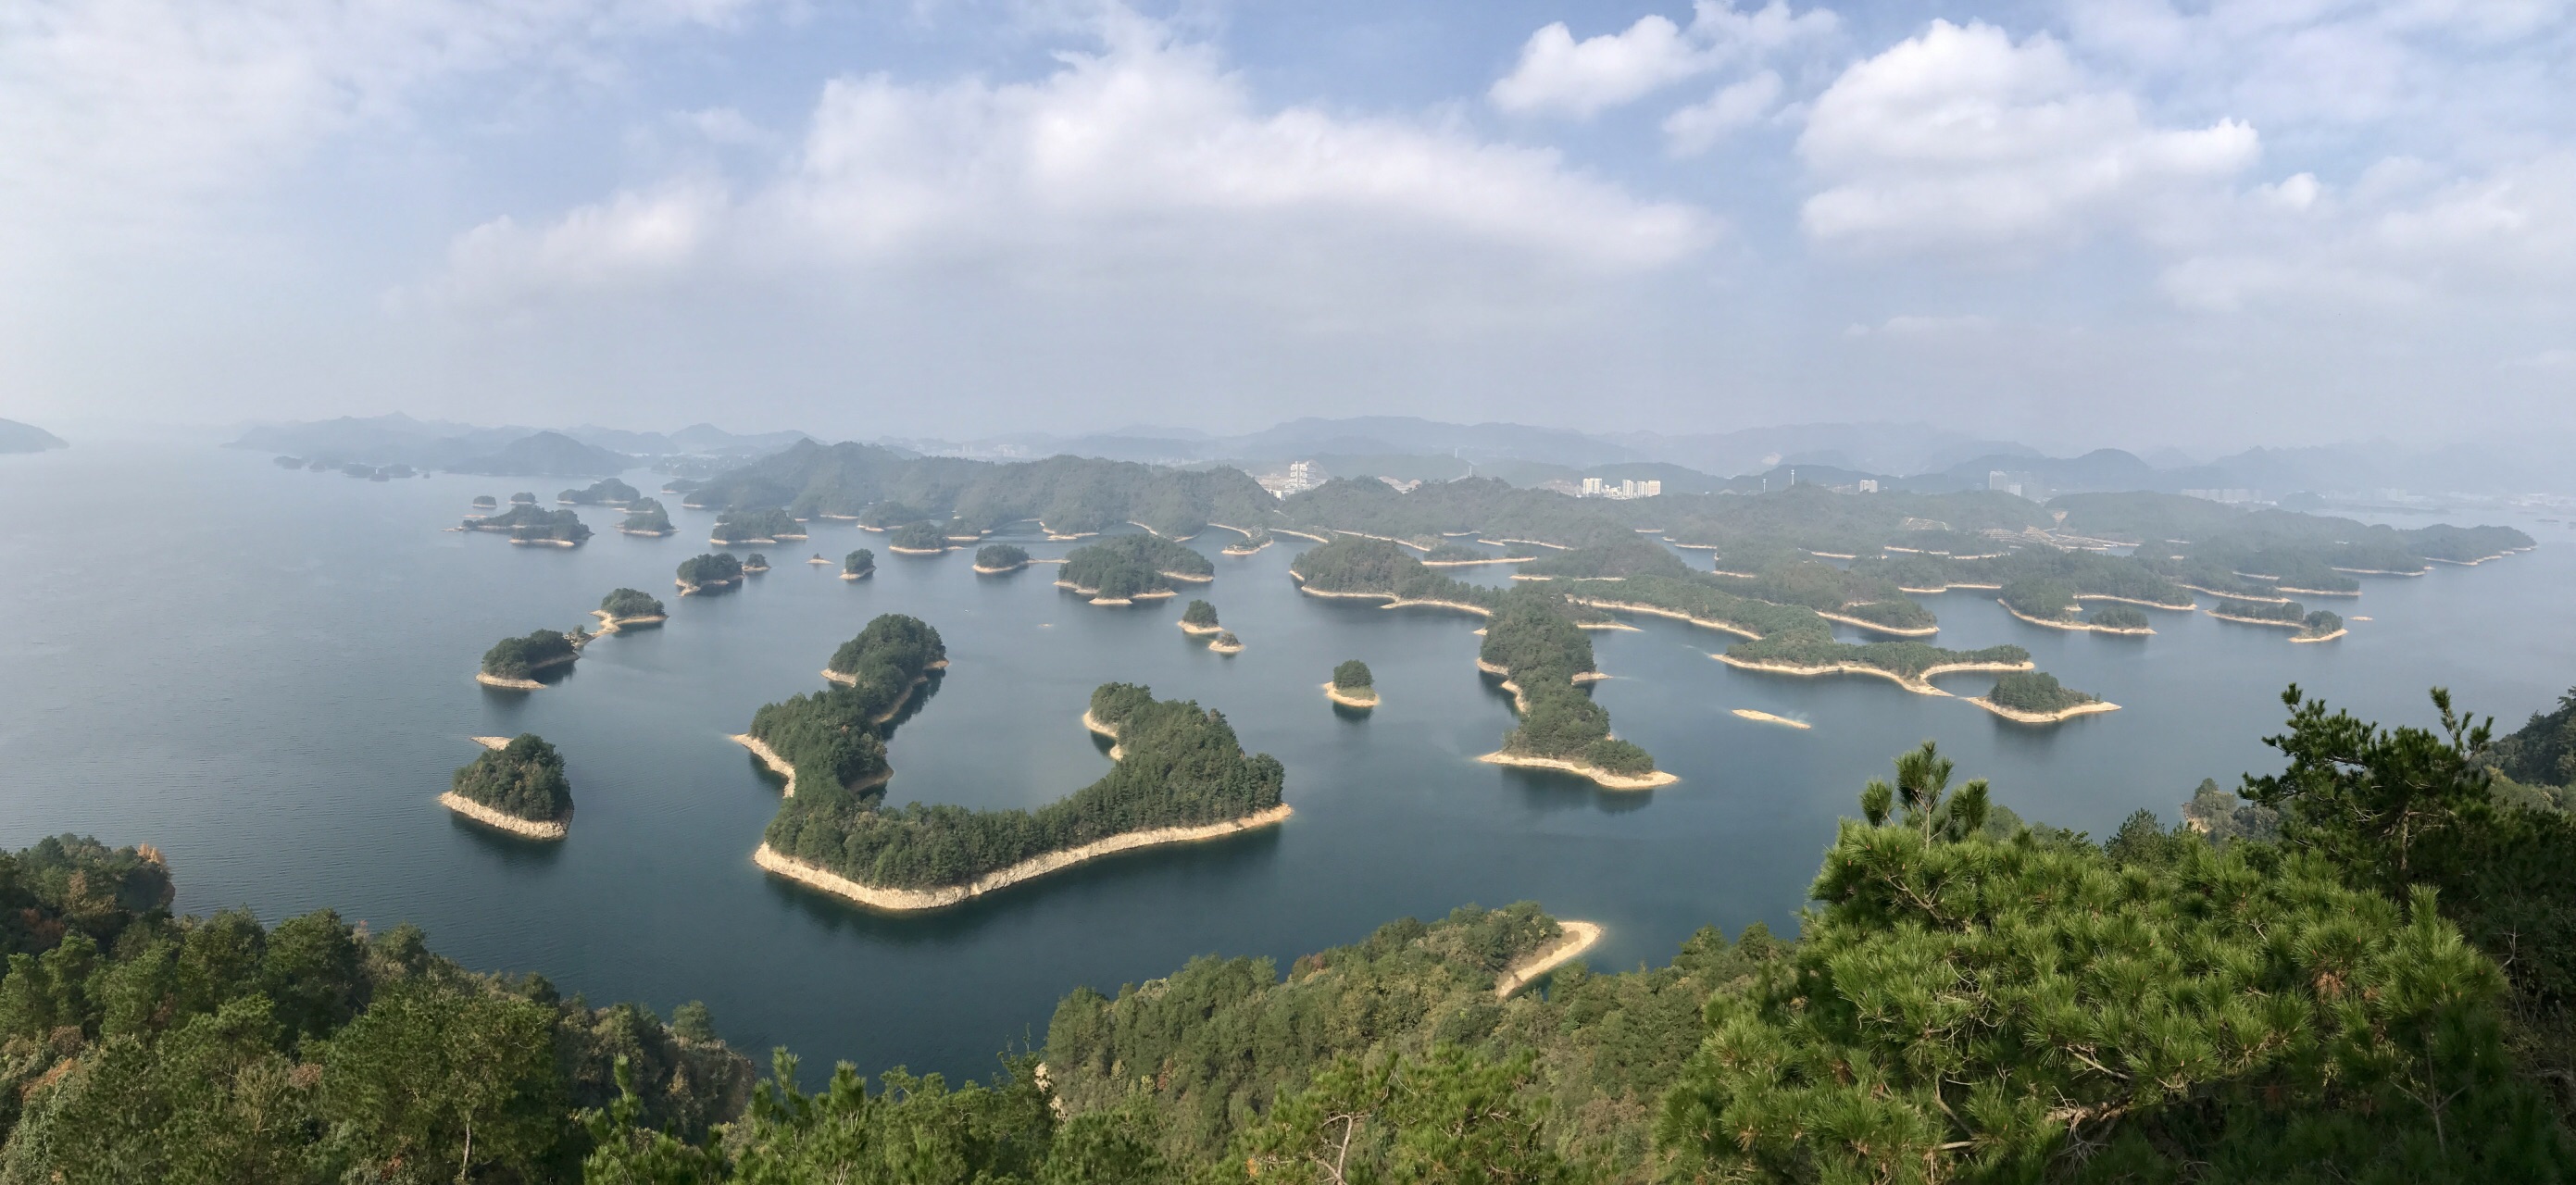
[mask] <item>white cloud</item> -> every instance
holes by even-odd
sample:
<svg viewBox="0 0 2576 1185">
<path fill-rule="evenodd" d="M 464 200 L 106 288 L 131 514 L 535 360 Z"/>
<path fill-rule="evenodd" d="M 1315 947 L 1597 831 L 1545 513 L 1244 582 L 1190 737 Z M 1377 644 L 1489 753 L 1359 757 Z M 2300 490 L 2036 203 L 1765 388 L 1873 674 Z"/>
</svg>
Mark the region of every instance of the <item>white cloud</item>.
<svg viewBox="0 0 2576 1185">
<path fill-rule="evenodd" d="M 1670 153 L 1681 157 L 1703 152 L 1734 132 L 1762 120 L 1773 112 L 1784 86 L 1777 72 L 1764 70 L 1752 76 L 1720 87 L 1707 101 L 1674 110 L 1661 124 Z"/>
<path fill-rule="evenodd" d="M 1875 248 L 1964 247 L 2021 251 L 2076 242 L 2107 225 L 2143 225 L 2176 217 L 2194 196 L 2214 193 L 2261 155 L 2255 128 L 2228 118 L 2195 130 L 2153 127 L 2134 95 L 2096 83 L 2046 34 L 2015 44 L 2001 28 L 1936 21 L 1926 32 L 1848 68 L 1813 104 L 1798 144 L 1799 156 L 1824 187 L 1804 202 L 1800 221 L 1808 236 L 1826 243 Z"/>
<path fill-rule="evenodd" d="M 1431 284 L 1467 300 L 1552 301 L 1564 295 L 1545 284 L 1495 285 L 1498 273 L 1569 280 L 1661 269 L 1699 250 L 1716 232 L 1712 218 L 1688 206 L 1644 201 L 1565 166 L 1554 151 L 1489 144 L 1453 127 L 1335 115 L 1302 106 L 1264 112 L 1210 47 L 1173 40 L 1167 29 L 1122 16 L 1103 25 L 1099 51 L 1059 54 L 1059 68 L 1037 81 L 914 86 L 877 75 L 827 84 L 802 144 L 774 183 L 736 196 L 702 184 L 617 196 L 534 228 L 500 219 L 458 239 L 440 290 L 469 304 L 520 301 L 695 270 L 751 273 L 832 270 L 857 280 L 889 268 L 956 270 L 1027 286 L 1078 280 L 1095 299 L 1137 284 L 1162 295 L 1216 289 L 1312 308 L 1375 306 Z"/>
<path fill-rule="evenodd" d="M 1662 15 L 1646 15 L 1622 32 L 1576 40 L 1563 21 L 1540 28 L 1524 45 L 1513 70 L 1490 87 L 1487 98 L 1499 109 L 1517 114 L 1554 113 L 1588 118 L 1607 108 L 1624 105 L 1676 82 L 1764 56 L 1797 42 L 1825 37 L 1840 27 L 1837 15 L 1822 8 L 1794 15 L 1783 0 L 1754 11 L 1738 11 L 1730 0 L 1698 0 L 1687 31 Z"/>
</svg>

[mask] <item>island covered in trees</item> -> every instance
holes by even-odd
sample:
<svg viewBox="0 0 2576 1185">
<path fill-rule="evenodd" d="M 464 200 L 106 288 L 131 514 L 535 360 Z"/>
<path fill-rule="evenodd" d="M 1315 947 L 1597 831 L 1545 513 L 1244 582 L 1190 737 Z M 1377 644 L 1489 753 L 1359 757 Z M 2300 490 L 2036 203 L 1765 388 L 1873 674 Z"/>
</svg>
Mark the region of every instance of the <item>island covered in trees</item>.
<svg viewBox="0 0 2576 1185">
<path fill-rule="evenodd" d="M 573 663 L 590 635 L 579 632 L 566 633 L 540 629 L 522 637 L 506 638 L 495 644 L 484 654 L 476 677 L 478 682 L 491 687 L 518 690 L 534 690 L 546 686 L 535 677 L 540 672 Z"/>
<path fill-rule="evenodd" d="M 2012 721 L 2028 724 L 2054 724 L 2077 716 L 2118 710 L 2118 705 L 2105 702 L 2093 695 L 2062 686 L 2054 676 L 2044 672 L 2030 671 L 2008 673 L 2001 676 L 1986 696 L 1970 698 L 1969 702 Z"/>
<path fill-rule="evenodd" d="M 860 548 L 849 552 L 844 558 L 840 575 L 842 579 L 855 581 L 871 576 L 875 570 L 875 557 L 872 549 Z"/>
<path fill-rule="evenodd" d="M 1214 565 L 1201 554 L 1183 545 L 1147 533 L 1115 536 L 1070 551 L 1056 583 L 1087 598 L 1095 605 L 1127 605 L 1136 600 L 1175 596 L 1174 582 L 1202 583 L 1214 580 Z"/>
<path fill-rule="evenodd" d="M 518 545 L 574 547 L 587 540 L 593 532 L 570 510 L 540 508 L 531 503 L 514 502 L 510 510 L 496 514 L 465 517 L 462 528 L 469 531 L 507 533 L 512 543 Z"/>
<path fill-rule="evenodd" d="M 1653 759 L 1642 747 L 1610 735 L 1610 717 L 1580 685 L 1605 677 L 1595 670 L 1591 641 L 1567 611 L 1562 594 L 1522 586 L 1501 595 L 1478 656 L 1479 670 L 1503 676 L 1502 687 L 1513 694 L 1521 723 L 1505 737 L 1502 749 L 1479 758 L 1489 763 L 1563 770 L 1614 790 L 1646 789 L 1677 782 L 1675 775 L 1656 769 Z"/>
<path fill-rule="evenodd" d="M 1215 606 L 1203 599 L 1193 599 L 1184 609 L 1177 624 L 1183 632 L 1194 636 L 1211 635 L 1223 632 Z"/>
<path fill-rule="evenodd" d="M 701 553 L 677 565 L 675 583 L 683 596 L 696 595 L 718 592 L 739 586 L 743 579 L 743 567 L 739 559 L 728 552 Z"/>
<path fill-rule="evenodd" d="M 1330 680 L 1323 685 L 1331 702 L 1347 707 L 1361 709 L 1373 708 L 1379 701 L 1379 695 L 1373 685 L 1373 674 L 1365 663 L 1353 658 L 1337 665 Z"/>
<path fill-rule="evenodd" d="M 564 490 L 559 493 L 558 503 L 568 505 L 594 505 L 625 506 L 634 502 L 642 496 L 640 491 L 619 479 L 613 477 L 602 479 L 585 488 Z"/>
<path fill-rule="evenodd" d="M 808 537 L 802 525 L 782 509 L 741 509 L 723 510 L 711 531 L 710 542 L 719 545 L 753 543 L 770 544 L 785 540 L 801 540 Z"/>
<path fill-rule="evenodd" d="M 1208 644 L 1208 650 L 1223 655 L 1230 655 L 1242 652 L 1245 647 L 1240 638 L 1229 630 L 1220 629 Z"/>
<path fill-rule="evenodd" d="M 1023 549 L 1015 545 L 1005 544 L 981 546 L 976 553 L 973 568 L 977 574 L 1001 574 L 1025 568 L 1031 563 L 1030 555 Z"/>
<path fill-rule="evenodd" d="M 666 508 L 656 499 L 648 496 L 635 499 L 627 505 L 625 516 L 616 529 L 622 533 L 639 536 L 662 537 L 676 533 L 676 528 L 669 518 Z"/>
<path fill-rule="evenodd" d="M 667 621 L 667 613 L 661 601 L 639 590 L 621 587 L 604 597 L 599 608 L 592 612 L 603 621 L 600 633 L 616 633 L 626 629 L 661 624 Z"/>
<path fill-rule="evenodd" d="M 924 520 L 897 527 L 889 531 L 888 550 L 901 554 L 926 555 L 944 553 L 949 547 L 947 533 L 938 525 Z"/>
<path fill-rule="evenodd" d="M 980 811 L 915 803 L 896 811 L 883 805 L 884 731 L 945 654 L 934 629 L 912 618 L 886 614 L 837 652 L 827 668 L 835 686 L 762 707 L 742 741 L 789 779 L 788 791 L 755 859 L 766 870 L 871 907 L 901 911 L 946 906 L 1092 858 L 1133 848 L 1223 836 L 1280 821 L 1290 812 L 1279 799 L 1285 771 L 1268 755 L 1246 756 L 1224 716 L 1187 701 L 1157 701 L 1145 687 L 1110 683 L 1094 692 L 1084 722 L 1117 738 L 1116 766 L 1102 780 L 1038 811 Z"/>
<path fill-rule="evenodd" d="M 487 750 L 474 761 L 456 771 L 449 791 L 441 796 L 441 804 L 460 816 L 523 838 L 551 841 L 565 839 L 574 809 L 562 757 L 553 746 L 531 732 L 512 738 L 476 737 Z"/>
</svg>

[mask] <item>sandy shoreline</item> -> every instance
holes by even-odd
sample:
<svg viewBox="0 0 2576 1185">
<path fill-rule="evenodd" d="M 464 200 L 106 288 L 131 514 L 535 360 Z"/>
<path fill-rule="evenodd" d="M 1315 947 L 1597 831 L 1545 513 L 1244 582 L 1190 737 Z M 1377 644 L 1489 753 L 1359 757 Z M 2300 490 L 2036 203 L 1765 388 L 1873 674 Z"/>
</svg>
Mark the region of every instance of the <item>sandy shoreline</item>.
<svg viewBox="0 0 2576 1185">
<path fill-rule="evenodd" d="M 542 689 L 547 685 L 532 679 L 514 679 L 491 675 L 478 670 L 475 677 L 478 683 L 491 687 L 515 690 L 529 690 Z M 574 653 L 536 663 L 530 666 L 531 673 L 574 662 L 578 657 L 578 642 Z"/>
<path fill-rule="evenodd" d="M 1606 789 L 1628 791 L 1651 789 L 1676 783 L 1680 778 L 1668 771 L 1658 770 L 1641 777 L 1622 775 L 1574 761 L 1513 754 L 1501 751 L 1479 755 L 1477 761 L 1484 763 L 1523 768 L 1551 769 L 1583 777 Z"/>
<path fill-rule="evenodd" d="M 550 539 L 526 539 L 514 537 L 508 541 L 515 546 L 552 546 L 570 549 L 579 545 L 573 540 Z"/>
<path fill-rule="evenodd" d="M 458 815 L 487 826 L 527 839 L 546 841 L 560 841 L 568 836 L 569 815 L 563 820 L 542 822 L 522 819 L 491 808 L 449 791 L 439 796 L 439 803 Z"/>
<path fill-rule="evenodd" d="M 2301 636 L 2293 637 L 2290 641 L 2294 643 L 2315 643 L 2335 640 L 2346 636 L 2349 630 L 2340 628 L 2328 634 L 2312 636 Z"/>
<path fill-rule="evenodd" d="M 2126 628 L 2105 627 L 2081 621 L 2057 621 L 2038 618 L 2022 613 L 1998 598 L 1997 603 L 2003 606 L 2012 617 L 2034 625 L 2073 632 L 2092 632 L 2117 635 L 2143 636 L 2157 633 L 2152 627 Z"/>
<path fill-rule="evenodd" d="M 2196 602 L 2176 605 L 2123 597 L 2107 594 L 2086 594 L 2078 593 L 2075 598 L 2078 602 L 2091 601 L 2106 601 L 2176 612 L 2191 612 L 2198 607 Z M 2000 586 L 1985 586 L 1995 588 L 1999 590 Z"/>
<path fill-rule="evenodd" d="M 1274 540 L 1264 539 L 1260 543 L 1247 546 L 1240 544 L 1231 544 L 1220 550 L 1222 555 L 1241 557 L 1256 554 L 1261 550 L 1271 545 Z"/>
<path fill-rule="evenodd" d="M 1761 635 L 1735 625 L 1709 619 L 1698 618 L 1682 611 L 1635 603 L 1583 597 L 1569 597 L 1574 603 L 1616 612 L 1627 612 L 1670 619 L 1727 633 L 1750 640 L 1761 640 Z"/>
<path fill-rule="evenodd" d="M 2296 620 L 2285 620 L 2257 618 L 2219 613 L 2213 609 L 2208 611 L 2208 615 L 2219 620 L 2253 625 L 2300 630 L 2305 628 L 2304 622 Z"/>
<path fill-rule="evenodd" d="M 743 581 L 738 577 L 734 579 L 701 583 L 693 583 L 682 580 L 675 579 L 674 583 L 682 596 L 697 595 L 709 589 L 738 587 Z"/>
<path fill-rule="evenodd" d="M 1505 556 L 1465 560 L 1419 561 L 1423 566 L 1433 568 L 1445 568 L 1533 562 L 1539 557 L 1529 556 Z"/>
<path fill-rule="evenodd" d="M 1157 574 L 1166 579 L 1185 583 L 1200 584 L 1212 583 L 1216 577 L 1212 574 L 1206 575 L 1201 575 L 1175 572 L 1166 570 L 1158 570 Z"/>
<path fill-rule="evenodd" d="M 1895 627 L 1837 613 L 1816 611 L 1819 617 L 1832 622 L 1843 624 L 1869 632 L 1899 637 L 1916 638 L 1933 636 L 1938 633 L 1938 626 L 1918 627 Z"/>
<path fill-rule="evenodd" d="M 675 528 L 656 531 L 650 530 L 632 529 L 621 525 L 612 529 L 620 533 L 640 537 L 666 537 L 677 533 Z"/>
<path fill-rule="evenodd" d="M 2281 604 L 2288 603 L 2292 598 L 2225 592 L 2196 585 L 2176 582 L 2178 586 L 2207 595 L 2229 599 L 2251 602 Z"/>
<path fill-rule="evenodd" d="M 1342 706 L 1363 709 L 1372 708 L 1379 703 L 1379 698 L 1373 688 L 1365 688 L 1355 692 L 1345 692 L 1332 682 L 1328 681 L 1321 685 L 1331 701 Z"/>
<path fill-rule="evenodd" d="M 1556 550 L 1571 550 L 1570 545 L 1561 545 L 1533 539 L 1504 538 L 1487 538 L 1479 536 L 1476 541 L 1491 546 L 1502 546 L 1510 544 L 1526 544 Z"/>
<path fill-rule="evenodd" d="M 1780 716 L 1759 710 L 1738 708 L 1731 710 L 1731 715 L 1751 721 L 1781 725 L 1807 731 L 1813 727 L 1810 723 Z"/>
<path fill-rule="evenodd" d="M 1563 933 L 1558 942 L 1510 966 L 1497 981 L 1494 994 L 1497 1000 L 1506 999 L 1534 980 L 1577 957 L 1597 943 L 1605 931 L 1599 924 L 1581 921 L 1559 920 Z"/>
<path fill-rule="evenodd" d="M 2277 584 L 2276 591 L 2299 596 L 2360 598 L 2362 590 L 2327 590 L 2303 588 Z"/>
<path fill-rule="evenodd" d="M 869 568 L 855 572 L 845 571 L 840 574 L 841 580 L 854 581 L 867 578 L 872 575 L 875 569 L 872 564 Z"/>
<path fill-rule="evenodd" d="M 1021 570 L 1031 565 L 1025 560 L 1015 564 L 999 567 L 989 567 L 979 564 L 973 566 L 971 570 L 975 573 L 981 575 L 999 575 Z"/>
<path fill-rule="evenodd" d="M 908 548 L 889 544 L 887 550 L 892 553 L 906 555 L 936 555 L 943 554 L 949 549 L 944 547 L 931 549 Z"/>
<path fill-rule="evenodd" d="M 667 615 L 651 615 L 623 618 L 612 617 L 606 610 L 592 610 L 590 615 L 600 618 L 602 625 L 598 633 L 603 634 L 619 633 L 627 626 L 658 625 L 668 621 Z"/>
<path fill-rule="evenodd" d="M 1843 663 L 1815 666 L 1795 666 L 1781 663 L 1748 661 L 1721 653 L 1711 657 L 1736 669 L 1803 676 L 1820 676 L 1836 674 L 1860 674 L 1887 679 L 1914 693 L 1940 697 L 1953 697 L 1953 693 L 1940 689 L 1929 681 L 1933 675 L 1975 671 L 1996 672 L 2015 672 L 2035 669 L 2033 663 L 1960 663 L 1937 665 L 1927 669 L 1911 679 L 1883 669 L 1856 664 Z"/>
<path fill-rule="evenodd" d="M 1192 827 L 1174 827 L 1122 833 L 1073 848 L 1044 854 L 983 875 L 963 885 L 927 890 L 888 888 L 867 885 L 774 851 L 765 841 L 754 854 L 754 863 L 766 871 L 865 906 L 899 913 L 946 907 L 1100 857 L 1150 847 L 1223 838 L 1284 822 L 1294 811 L 1285 803 L 1264 812 L 1218 823 Z"/>
<path fill-rule="evenodd" d="M 2101 701 L 2093 701 L 2046 713 L 2034 713 L 1994 703 L 1990 698 L 1982 697 L 1966 697 L 1966 701 L 1998 716 L 2018 723 L 2036 725 L 2054 724 L 2074 717 L 2120 710 L 2119 705 Z"/>
<path fill-rule="evenodd" d="M 1224 627 L 1214 624 L 1202 626 L 1192 624 L 1186 621 L 1178 622 L 1179 629 L 1184 633 L 1193 636 L 1212 635 L 1224 632 Z"/>
<path fill-rule="evenodd" d="M 1211 652 L 1223 655 L 1230 655 L 1242 652 L 1245 647 L 1239 640 L 1231 645 L 1218 641 L 1211 641 L 1207 647 Z"/>
</svg>

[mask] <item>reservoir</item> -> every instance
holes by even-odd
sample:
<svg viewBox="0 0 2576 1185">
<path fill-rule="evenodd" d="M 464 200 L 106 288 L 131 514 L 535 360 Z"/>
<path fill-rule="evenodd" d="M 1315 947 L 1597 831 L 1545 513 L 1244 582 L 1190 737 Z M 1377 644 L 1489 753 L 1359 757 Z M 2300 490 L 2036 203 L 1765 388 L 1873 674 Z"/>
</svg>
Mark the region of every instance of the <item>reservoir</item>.
<svg viewBox="0 0 2576 1185">
<path fill-rule="evenodd" d="M 0 567 L 0 841 L 13 849 L 62 831 L 163 850 L 188 913 L 246 906 L 268 921 L 328 906 L 379 931 L 407 920 L 468 968 L 536 972 L 594 1002 L 708 1003 L 725 1038 L 755 1057 L 784 1044 L 819 1078 L 833 1061 L 982 1077 L 1005 1047 L 1042 1041 L 1053 1002 L 1079 984 L 1113 993 L 1204 954 L 1293 956 L 1358 940 L 1387 920 L 1521 900 L 1607 927 L 1594 967 L 1662 963 L 1696 927 L 1793 926 L 1835 822 L 1896 753 L 1930 737 L 2023 817 L 2104 835 L 2142 806 L 2171 824 L 2198 781 L 2269 769 L 2287 682 L 2381 722 L 2429 723 L 2432 684 L 2510 730 L 2576 682 L 2571 531 L 2506 512 L 2398 521 L 2514 524 L 2541 541 L 2538 551 L 2416 579 L 2364 579 L 2363 597 L 2308 599 L 2358 622 L 2336 643 L 2293 646 L 2282 631 L 2151 610 L 2152 638 L 2066 633 L 2015 622 L 1984 592 L 1925 596 L 1949 648 L 2021 644 L 2043 669 L 2124 709 L 2037 730 L 1869 677 L 1801 678 L 1732 670 L 1710 659 L 1731 637 L 1651 617 L 1593 636 L 1613 727 L 1682 779 L 1654 792 L 1606 792 L 1569 776 L 1477 764 L 1512 725 L 1508 697 L 1475 671 L 1476 617 L 1301 596 L 1286 574 L 1300 539 L 1230 558 L 1222 530 L 1191 542 L 1216 563 L 1217 581 L 1127 609 L 1096 608 L 1052 586 L 1052 566 L 978 577 L 970 548 L 928 558 L 891 554 L 885 536 L 818 521 L 809 540 L 761 547 L 774 566 L 729 596 L 676 597 L 673 565 L 704 550 L 712 514 L 671 505 L 677 536 L 618 535 L 613 508 L 578 509 L 597 535 L 580 549 L 516 548 L 497 535 L 450 533 L 472 498 L 588 482 L 447 476 L 378 484 L 274 467 L 266 455 L 202 447 L 87 443 L 67 452 L 0 458 Z M 951 664 L 892 735 L 889 800 L 1032 808 L 1099 778 L 1108 759 L 1078 720 L 1096 684 L 1127 680 L 1225 712 L 1247 748 L 1282 760 L 1294 819 L 1229 841 L 1116 856 L 934 914 L 874 915 L 765 876 L 749 860 L 777 804 L 778 782 L 731 741 L 761 704 L 815 688 L 832 649 L 887 611 L 920 616 L 944 635 Z M 539 732 L 566 754 L 578 815 L 562 844 L 515 843 L 456 820 L 434 801 L 483 736 Z M 598 638 L 559 684 L 529 694 L 477 687 L 476 659 L 500 637 L 572 627 L 620 585 L 664 599 L 668 625 Z M 1335 709 L 1318 687 L 1348 658 L 1369 663 L 1382 703 L 1366 714 Z M 1189 598 L 1208 598 L 1247 650 L 1221 657 L 1175 627 Z M 873 579 L 840 581 L 839 557 L 862 545 L 878 553 Z M 1023 524 L 1013 541 L 1043 559 L 1069 551 Z M 1983 694 L 1991 675 L 1943 677 L 1959 695 Z M 1810 723 L 1803 731 L 1736 715 L 1741 709 Z M 1500 583 L 1506 567 L 1449 570 Z"/>
</svg>

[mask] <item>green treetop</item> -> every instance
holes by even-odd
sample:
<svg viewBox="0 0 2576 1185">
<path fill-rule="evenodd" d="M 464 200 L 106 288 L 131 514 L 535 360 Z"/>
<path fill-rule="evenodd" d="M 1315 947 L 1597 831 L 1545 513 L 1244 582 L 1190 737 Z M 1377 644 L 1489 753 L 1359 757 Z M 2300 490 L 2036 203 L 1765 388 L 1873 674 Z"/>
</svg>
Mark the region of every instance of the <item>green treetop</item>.
<svg viewBox="0 0 2576 1185">
<path fill-rule="evenodd" d="M 564 820 L 572 811 L 572 799 L 561 756 L 552 745 L 532 733 L 522 733 L 501 750 L 488 750 L 454 774 L 452 789 L 457 795 L 512 816 L 536 822 Z"/>
<path fill-rule="evenodd" d="M 1348 691 L 1373 687 L 1373 676 L 1367 665 L 1359 660 L 1353 659 L 1337 664 L 1333 674 L 1333 683 L 1337 688 Z"/>
<path fill-rule="evenodd" d="M 1211 603 L 1203 599 L 1193 599 L 1184 610 L 1180 620 L 1187 625 L 1203 628 L 1217 626 L 1219 622 L 1217 611 Z"/>
</svg>

